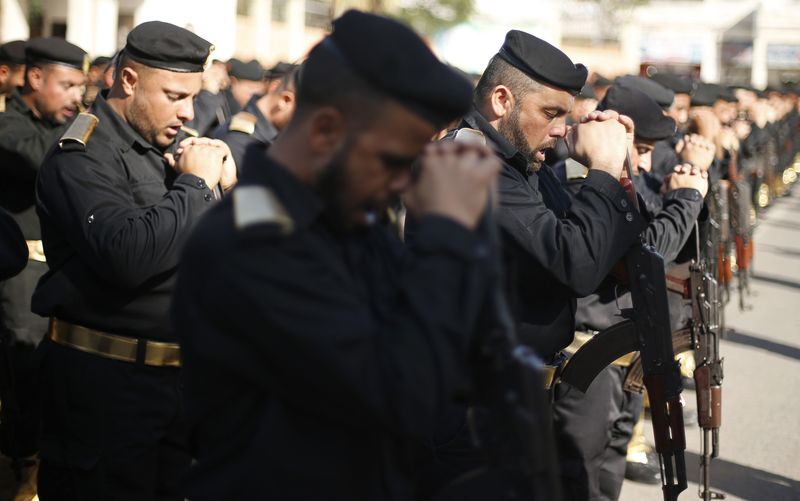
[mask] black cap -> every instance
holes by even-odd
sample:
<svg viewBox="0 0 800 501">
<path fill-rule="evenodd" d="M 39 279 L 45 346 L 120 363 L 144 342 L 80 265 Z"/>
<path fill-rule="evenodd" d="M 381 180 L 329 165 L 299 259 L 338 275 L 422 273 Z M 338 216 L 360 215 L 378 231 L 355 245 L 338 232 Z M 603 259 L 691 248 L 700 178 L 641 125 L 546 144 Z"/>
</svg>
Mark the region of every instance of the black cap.
<svg viewBox="0 0 800 501">
<path fill-rule="evenodd" d="M 695 92 L 692 97 L 691 104 L 693 106 L 713 106 L 717 99 L 719 93 L 717 87 L 711 84 L 702 82 L 698 82 L 696 86 Z"/>
<path fill-rule="evenodd" d="M 0 45 L 0 63 L 13 64 L 18 65 L 25 64 L 25 49 L 27 42 L 20 40 L 12 41 Z"/>
<path fill-rule="evenodd" d="M 592 86 L 587 84 L 581 88 L 580 92 L 576 95 L 576 99 L 592 99 L 596 100 L 597 98 L 596 94 Z"/>
<path fill-rule="evenodd" d="M 631 118 L 634 123 L 636 137 L 646 140 L 661 140 L 673 136 L 676 130 L 676 122 L 670 117 L 666 116 L 653 98 L 637 89 L 615 84 L 609 89 L 604 98 L 598 105 L 598 110 L 614 110 Z"/>
<path fill-rule="evenodd" d="M 126 45 L 122 51 L 126 56 L 139 63 L 155 68 L 184 73 L 202 72 L 213 48 L 211 43 L 185 29 L 166 22 L 156 21 L 149 21 L 136 26 L 128 35 Z"/>
<path fill-rule="evenodd" d="M 259 81 L 263 79 L 264 75 L 264 70 L 260 63 L 256 60 L 252 60 L 246 63 L 238 60 L 230 62 L 230 67 L 228 71 L 229 75 L 240 80 Z"/>
<path fill-rule="evenodd" d="M 47 37 L 45 38 L 35 38 L 28 41 L 25 48 L 26 64 L 57 64 L 72 67 L 87 73 L 89 65 L 89 59 L 87 53 L 79 47 L 61 38 L 53 37 Z"/>
<path fill-rule="evenodd" d="M 265 71 L 265 78 L 270 79 L 275 79 L 280 78 L 287 74 L 295 69 L 298 65 L 286 62 L 278 62 L 272 67 Z"/>
<path fill-rule="evenodd" d="M 640 76 L 632 75 L 625 75 L 617 78 L 615 82 L 619 85 L 637 90 L 646 94 L 650 97 L 663 109 L 668 109 L 674 101 L 675 93 L 669 89 L 656 82 Z"/>
<path fill-rule="evenodd" d="M 437 59 L 420 37 L 405 25 L 390 19 L 357 11 L 350 10 L 334 21 L 332 33 L 317 46 L 309 58 L 314 58 L 314 51 L 320 49 L 338 57 L 348 64 L 358 76 L 375 89 L 388 95 L 436 126 L 441 126 L 467 113 L 472 103 L 472 84 Z"/>
<path fill-rule="evenodd" d="M 682 77 L 678 75 L 669 73 L 657 73 L 649 77 L 654 81 L 678 94 L 678 93 L 687 94 L 692 94 L 694 90 L 694 85 L 691 79 L 687 77 Z"/>
<path fill-rule="evenodd" d="M 577 94 L 586 83 L 588 72 L 585 66 L 581 64 L 575 65 L 565 53 L 547 42 L 527 33 L 517 30 L 512 30 L 507 33 L 505 41 L 498 54 L 502 59 L 534 79 Z"/>
<path fill-rule="evenodd" d="M 718 84 L 699 82 L 697 85 L 696 90 L 691 102 L 692 106 L 713 106 L 717 100 L 722 100 L 730 102 L 736 102 L 737 99 L 732 91 L 726 87 Z"/>
<path fill-rule="evenodd" d="M 101 66 L 105 67 L 111 60 L 111 57 L 105 56 L 99 56 L 94 59 L 91 62 L 90 66 L 93 67 Z"/>
</svg>

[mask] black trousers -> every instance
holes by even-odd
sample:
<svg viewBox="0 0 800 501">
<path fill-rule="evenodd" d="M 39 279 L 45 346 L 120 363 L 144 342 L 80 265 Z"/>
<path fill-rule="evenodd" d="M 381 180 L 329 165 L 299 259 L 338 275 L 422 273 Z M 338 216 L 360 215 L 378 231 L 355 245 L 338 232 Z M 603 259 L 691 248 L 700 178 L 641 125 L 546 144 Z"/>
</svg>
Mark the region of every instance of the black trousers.
<svg viewBox="0 0 800 501">
<path fill-rule="evenodd" d="M 74 350 L 46 340 L 42 343 L 42 407 L 43 413 L 39 479 L 39 496 L 42 501 L 67 500 L 93 501 L 108 500 L 130 501 L 165 500 L 183 501 L 180 484 L 191 463 L 180 386 L 180 371 L 175 368 L 159 368 L 112 360 Z"/>
<path fill-rule="evenodd" d="M 600 373 L 585 394 L 564 383 L 557 385 L 553 413 L 562 482 L 562 490 L 565 501 L 605 501 L 618 499 L 624 478 L 627 449 L 635 423 L 641 411 L 642 397 L 623 390 L 623 383 L 627 369 L 612 364 Z"/>
<path fill-rule="evenodd" d="M 34 454 L 38 451 L 40 400 L 38 393 L 39 375 L 39 356 L 35 348 L 47 332 L 48 320 L 31 312 L 31 298 L 39 279 L 47 270 L 47 264 L 35 261 L 29 261 L 25 269 L 16 276 L 0 284 L 0 335 L 6 350 L 2 354 L 4 367 L 0 372 L 0 377 L 13 379 L 1 382 L 13 392 L 13 404 L 7 394 L 8 407 L 4 411 L 4 417 L 0 431 L 0 451 L 8 457 L 26 457 Z"/>
</svg>

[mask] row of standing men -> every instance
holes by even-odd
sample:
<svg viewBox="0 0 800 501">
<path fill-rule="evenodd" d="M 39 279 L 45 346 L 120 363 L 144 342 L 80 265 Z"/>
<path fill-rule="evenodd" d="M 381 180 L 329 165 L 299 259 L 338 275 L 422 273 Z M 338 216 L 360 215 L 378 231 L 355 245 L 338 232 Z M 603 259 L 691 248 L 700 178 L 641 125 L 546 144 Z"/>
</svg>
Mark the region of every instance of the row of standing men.
<svg viewBox="0 0 800 501">
<path fill-rule="evenodd" d="M 726 181 L 747 179 L 757 203 L 781 190 L 777 181 L 797 151 L 797 94 L 699 84 L 671 75 L 627 77 L 586 87 L 587 69 L 535 36 L 513 30 L 474 84 L 436 59 L 413 31 L 385 18 L 349 11 L 300 66 L 275 67 L 266 85 L 257 63 L 231 62 L 229 81 L 219 63 L 207 67 L 211 43 L 170 23 L 146 22 L 130 32 L 125 48 L 111 61 L 107 88 L 93 93 L 90 113 L 81 113 L 87 53 L 60 39 L 36 39 L 16 48 L 4 46 L 0 70 L 21 64 L 23 78 L 10 86 L 0 124 L 4 179 L 0 202 L 23 230 L 25 269 L 2 283 L 3 321 L 15 382 L 14 405 L 3 405 L 3 452 L 18 459 L 38 455 L 40 499 L 227 499 L 240 496 L 272 499 L 498 499 L 527 493 L 524 469 L 510 468 L 496 453 L 518 438 L 494 427 L 473 397 L 483 369 L 476 354 L 498 321 L 492 291 L 503 290 L 519 341 L 544 361 L 553 380 L 578 345 L 619 320 L 630 299 L 609 274 L 634 242 L 648 242 L 669 265 L 693 259 L 699 238 L 723 279 L 733 254 L 741 272 L 749 256 L 746 237 L 738 254 L 695 228 L 713 210 Z M 642 406 L 641 394 L 624 390 L 625 360 L 607 367 L 586 395 L 556 381 L 550 383 L 561 490 L 565 499 L 616 499 L 620 493 L 628 445 Z M 619 182 L 628 153 L 644 210 L 636 212 Z M 672 330 L 687 322 L 686 303 L 677 295 L 671 299 Z M 462 130 L 482 138 L 483 145 L 461 143 Z M 3 235 L 3 251 L 14 248 L 11 229 Z M 18 462 L 22 471 L 33 471 L 37 459 Z"/>
</svg>

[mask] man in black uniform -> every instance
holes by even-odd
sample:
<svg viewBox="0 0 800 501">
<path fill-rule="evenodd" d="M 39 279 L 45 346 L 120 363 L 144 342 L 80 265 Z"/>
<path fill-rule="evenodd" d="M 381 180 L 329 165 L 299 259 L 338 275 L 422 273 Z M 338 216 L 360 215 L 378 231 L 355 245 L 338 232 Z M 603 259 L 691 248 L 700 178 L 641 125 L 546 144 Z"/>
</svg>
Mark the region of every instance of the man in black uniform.
<svg viewBox="0 0 800 501">
<path fill-rule="evenodd" d="M 24 83 L 25 53 L 25 41 L 18 40 L 5 43 L 0 46 L 0 113 L 5 112 L 6 100 L 15 88 L 22 87 Z"/>
<path fill-rule="evenodd" d="M 557 139 L 567 134 L 565 119 L 573 104 L 574 96 L 585 84 L 586 70 L 582 65 L 575 65 L 557 48 L 527 33 L 511 30 L 498 54 L 491 59 L 475 91 L 476 108 L 465 118 L 463 126 L 482 130 L 504 163 L 499 180 L 499 207 L 497 217 L 503 234 L 511 287 L 521 341 L 531 346 L 547 361 L 552 361 L 558 352 L 572 342 L 576 298 L 593 292 L 613 266 L 637 238 L 643 224 L 618 182 L 624 163 L 626 148 L 626 132 L 613 115 L 604 122 L 588 123 L 608 134 L 606 144 L 592 144 L 593 150 L 572 152 L 591 168 L 584 186 L 567 207 L 568 196 L 550 168 L 543 164 L 545 150 L 551 148 Z"/>
<path fill-rule="evenodd" d="M 87 54 L 77 46 L 58 38 L 38 38 L 28 42 L 25 49 L 27 62 L 24 86 L 14 90 L 6 105 L 6 111 L 0 115 L 0 167 L 3 179 L 0 185 L 0 206 L 11 213 L 22 230 L 29 249 L 29 262 L 21 273 L 0 284 L 0 333 L 9 343 L 14 375 L 14 389 L 19 411 L 13 417 L 7 413 L 3 428 L 2 453 L 14 458 L 32 457 L 38 449 L 39 400 L 37 388 L 37 369 L 40 360 L 34 349 L 47 332 L 47 321 L 31 312 L 31 297 L 38 280 L 47 271 L 39 222 L 35 210 L 35 184 L 37 173 L 48 149 L 54 145 L 77 110 L 85 80 L 84 66 Z M 29 460 L 26 465 L 32 467 L 25 471 L 26 480 L 34 475 L 35 463 Z"/>
<path fill-rule="evenodd" d="M 436 59 L 418 35 L 395 21 L 351 10 L 333 23 L 333 33 L 312 50 L 303 70 L 295 116 L 267 152 L 249 150 L 241 184 L 200 225 L 187 246 L 174 302 L 175 322 L 182 342 L 187 403 L 198 450 L 188 496 L 192 500 L 254 498 L 294 501 L 317 499 L 358 501 L 411 500 L 419 467 L 415 453 L 420 442 L 430 436 L 442 410 L 467 376 L 467 353 L 476 330 L 475 319 L 491 285 L 491 261 L 486 240 L 476 229 L 487 204 L 489 186 L 500 165 L 485 147 L 436 143 L 421 151 L 440 128 L 470 108 L 471 84 Z M 414 241 L 405 249 L 388 228 L 370 223 L 400 192 L 418 223 Z M 420 169 L 412 182 L 411 165 L 419 156 Z"/>
<path fill-rule="evenodd" d="M 636 239 L 644 223 L 631 205 L 618 181 L 624 165 L 630 122 L 616 113 L 592 113 L 580 124 L 574 126 L 567 139 L 573 157 L 591 168 L 584 186 L 572 201 L 551 169 L 543 163 L 546 150 L 552 148 L 558 138 L 567 137 L 566 119 L 573 105 L 574 97 L 586 82 L 586 68 L 576 65 L 559 49 L 527 33 L 511 30 L 498 54 L 491 59 L 474 92 L 475 107 L 464 119 L 460 127 L 481 131 L 503 164 L 498 181 L 499 203 L 495 216 L 501 230 L 510 300 L 520 341 L 534 349 L 548 364 L 548 375 L 552 380 L 562 350 L 573 341 L 576 298 L 593 292 Z M 472 448 L 465 431 L 466 411 L 454 405 L 448 411 L 451 429 L 438 432 L 433 445 L 434 463 L 430 490 L 440 488 L 462 473 L 485 466 L 486 458 Z M 446 496 L 454 490 L 445 488 Z"/>
<path fill-rule="evenodd" d="M 44 362 L 42 368 L 43 418 L 39 483 L 41 500 L 117 500 L 184 499 L 177 483 L 190 464 L 179 379 L 180 353 L 167 313 L 181 248 L 189 229 L 213 203 L 215 186 L 227 191 L 235 181 L 235 167 L 223 142 L 207 139 L 184 140 L 171 157 L 164 152 L 173 144 L 183 123 L 191 119 L 193 98 L 200 89 L 202 68 L 210 52 L 210 43 L 184 29 L 162 22 L 147 22 L 132 29 L 116 64 L 116 78 L 110 90 L 99 93 L 90 114 L 82 114 L 62 137 L 42 166 L 37 185 L 37 205 L 50 269 L 38 285 L 32 302 L 35 313 L 52 319 L 48 336 L 42 344 Z"/>
<path fill-rule="evenodd" d="M 269 146 L 279 133 L 288 123 L 294 111 L 296 99 L 296 84 L 298 72 L 295 68 L 280 79 L 280 85 L 272 91 L 265 94 L 253 96 L 243 109 L 217 128 L 212 137 L 223 140 L 230 148 L 237 165 L 241 167 L 243 163 L 245 152 L 250 145 L 255 143 L 265 147 Z"/>
</svg>

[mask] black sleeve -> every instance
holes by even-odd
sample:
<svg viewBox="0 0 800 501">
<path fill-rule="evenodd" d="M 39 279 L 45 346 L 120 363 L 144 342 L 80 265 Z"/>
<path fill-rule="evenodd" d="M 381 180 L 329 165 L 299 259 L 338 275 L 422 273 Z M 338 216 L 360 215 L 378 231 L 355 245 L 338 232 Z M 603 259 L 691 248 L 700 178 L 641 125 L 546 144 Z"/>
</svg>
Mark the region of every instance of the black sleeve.
<svg viewBox="0 0 800 501">
<path fill-rule="evenodd" d="M 0 280 L 5 280 L 14 276 L 24 269 L 26 265 L 28 257 L 28 249 L 23 235 L 19 227 L 9 213 L 0 208 Z"/>
<path fill-rule="evenodd" d="M 464 313 L 485 300 L 490 266 L 485 242 L 474 233 L 448 219 L 428 216 L 420 219 L 415 241 L 402 253 L 389 287 L 375 300 L 368 302 L 357 285 L 358 279 L 345 271 L 329 250 L 322 252 L 323 239 L 241 246 L 228 255 L 223 252 L 208 274 L 180 272 L 174 306 L 174 318 L 188 365 L 195 361 L 233 371 L 282 403 L 320 416 L 341 426 L 378 425 L 404 435 L 428 436 L 443 406 L 452 400 L 455 389 L 464 382 L 469 341 L 475 329 Z M 210 263 L 209 251 L 195 245 L 194 237 L 188 246 L 181 271 Z M 186 365 L 188 370 L 203 370 Z"/>
<path fill-rule="evenodd" d="M 94 269 L 96 273 L 112 283 L 132 288 L 163 272 L 171 270 L 177 266 L 179 253 L 188 230 L 215 199 L 202 179 L 190 174 L 180 174 L 161 201 L 153 206 L 141 208 L 136 205 L 127 179 L 112 167 L 115 163 L 111 154 L 104 163 L 82 151 L 54 155 L 48 161 L 39 178 L 37 188 L 37 206 L 39 213 L 60 228 L 82 260 Z"/>
<path fill-rule="evenodd" d="M 643 234 L 643 240 L 654 247 L 656 251 L 663 257 L 665 263 L 674 262 L 686 242 L 703 207 L 703 198 L 697 190 L 689 188 L 683 188 L 668 192 L 665 196 L 661 211 L 651 220 Z"/>
<path fill-rule="evenodd" d="M 0 128 L 0 150 L 11 152 L 25 163 L 33 172 L 38 171 L 46 154 L 51 147 L 56 144 L 65 130 L 66 126 L 56 128 L 44 134 L 32 129 L 24 123 L 22 118 L 9 116 L 4 119 Z M 14 166 L 4 161 L 4 165 L 0 165 L 0 170 L 5 178 L 10 173 L 14 175 L 12 171 L 21 167 L 16 162 Z"/>
<path fill-rule="evenodd" d="M 550 272 L 553 277 L 580 297 L 593 292 L 614 265 L 637 239 L 645 224 L 644 220 L 632 207 L 624 190 L 612 176 L 602 171 L 590 171 L 581 189 L 572 199 L 571 207 L 564 218 L 559 218 L 546 207 L 538 190 L 531 199 L 531 191 L 504 170 L 499 180 L 500 206 L 496 213 L 499 225 L 522 247 L 533 261 Z"/>
</svg>

